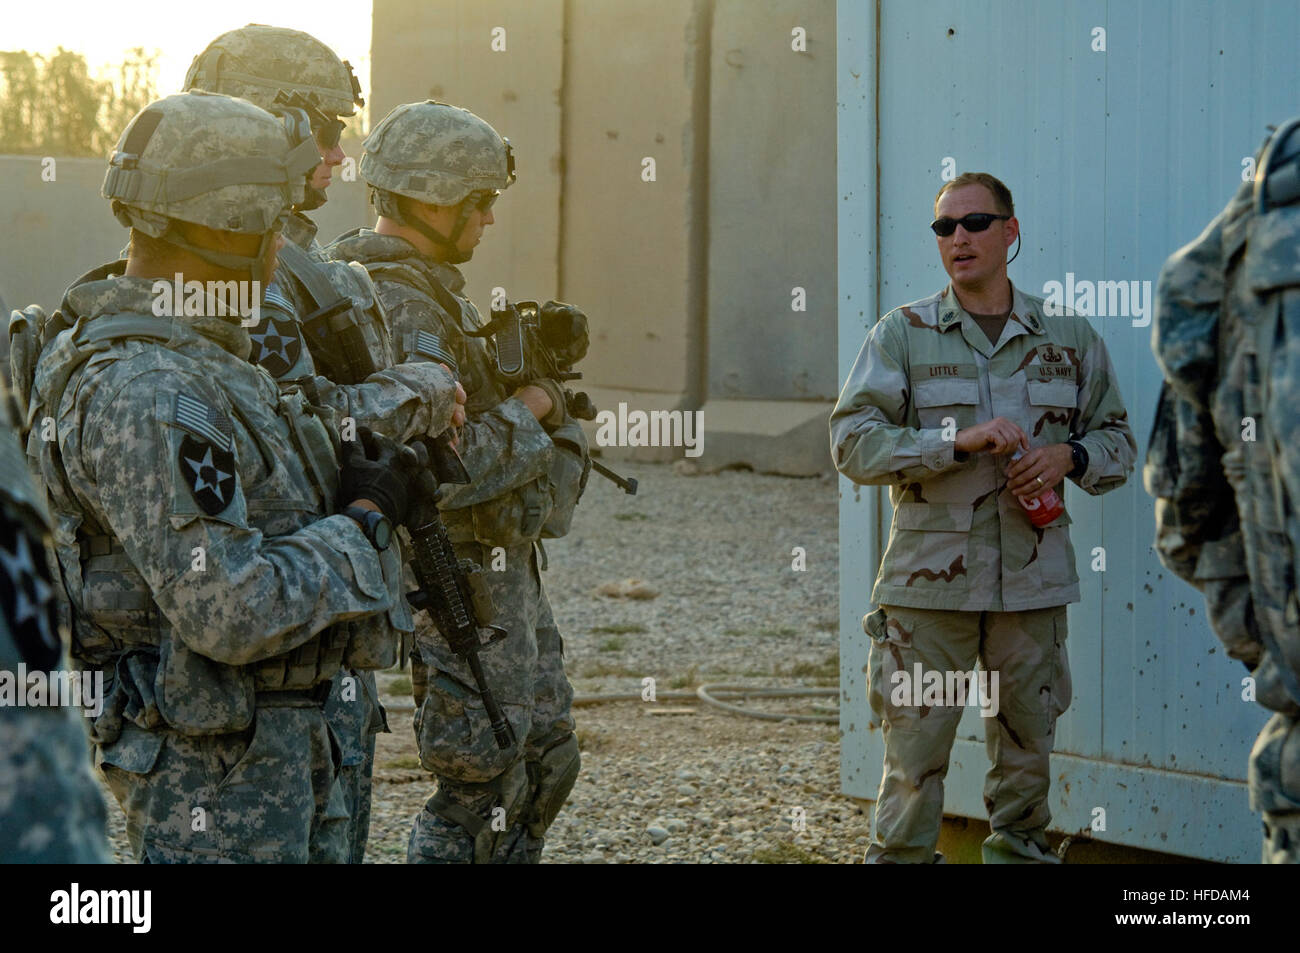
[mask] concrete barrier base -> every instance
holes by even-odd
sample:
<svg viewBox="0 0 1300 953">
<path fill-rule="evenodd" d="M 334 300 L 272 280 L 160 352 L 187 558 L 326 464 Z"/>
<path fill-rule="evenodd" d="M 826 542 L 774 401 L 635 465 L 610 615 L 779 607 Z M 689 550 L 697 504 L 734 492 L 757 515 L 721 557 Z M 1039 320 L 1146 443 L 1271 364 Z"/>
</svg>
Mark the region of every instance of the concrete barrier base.
<svg viewBox="0 0 1300 953">
<path fill-rule="evenodd" d="M 833 465 L 829 453 L 828 419 L 833 407 L 831 402 L 805 401 L 711 399 L 701 410 L 704 429 L 703 454 L 695 461 L 708 471 L 738 465 L 746 465 L 759 472 L 798 476 L 810 476 L 832 471 Z"/>
</svg>

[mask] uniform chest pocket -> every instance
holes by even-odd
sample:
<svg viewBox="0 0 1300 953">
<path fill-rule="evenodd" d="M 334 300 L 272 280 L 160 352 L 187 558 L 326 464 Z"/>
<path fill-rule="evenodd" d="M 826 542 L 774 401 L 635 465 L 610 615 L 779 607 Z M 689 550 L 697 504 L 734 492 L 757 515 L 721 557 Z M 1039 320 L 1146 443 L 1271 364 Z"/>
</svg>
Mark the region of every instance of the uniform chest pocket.
<svg viewBox="0 0 1300 953">
<path fill-rule="evenodd" d="M 1031 437 L 1046 437 L 1050 443 L 1062 442 L 1070 435 L 1070 426 L 1077 399 L 1077 388 L 1072 380 L 1031 380 L 1027 382 L 1028 401 L 1031 406 Z"/>
<path fill-rule="evenodd" d="M 913 381 L 913 398 L 921 426 L 926 429 L 947 427 L 954 423 L 959 430 L 975 425 L 980 396 L 979 380 L 973 378 L 955 377 Z"/>
</svg>

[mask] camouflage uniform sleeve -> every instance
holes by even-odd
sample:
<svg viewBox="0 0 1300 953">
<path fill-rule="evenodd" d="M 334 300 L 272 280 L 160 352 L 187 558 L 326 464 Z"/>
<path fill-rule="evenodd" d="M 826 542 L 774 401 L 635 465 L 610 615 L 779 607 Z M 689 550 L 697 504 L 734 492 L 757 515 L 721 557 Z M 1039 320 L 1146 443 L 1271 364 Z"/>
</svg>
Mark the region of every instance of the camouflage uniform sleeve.
<svg viewBox="0 0 1300 953">
<path fill-rule="evenodd" d="M 437 436 L 450 426 L 454 405 L 455 381 L 450 372 L 434 363 L 422 361 L 397 365 L 377 372 L 358 385 L 339 385 L 319 376 L 314 377 L 317 392 L 323 404 L 336 410 L 342 416 L 350 416 L 360 425 L 405 443 L 420 436 Z"/>
<path fill-rule="evenodd" d="M 1104 340 L 1092 330 L 1092 339 L 1082 359 L 1080 371 L 1082 382 L 1078 392 L 1078 400 L 1071 426 L 1074 437 L 1088 452 L 1088 467 L 1074 482 L 1091 495 L 1099 495 L 1122 486 L 1132 473 L 1137 449 L 1115 374 Z"/>
<path fill-rule="evenodd" d="M 490 500 L 548 474 L 556 448 L 543 427 L 521 400 L 510 397 L 486 409 L 468 411 L 466 424 L 460 428 L 458 449 L 471 479 L 469 484 L 461 486 L 444 485 L 439 496 L 439 506 L 452 509 L 461 508 Z M 403 361 L 428 359 L 406 351 L 406 341 L 417 331 L 436 331 L 445 343 L 460 336 L 460 330 L 452 325 L 452 318 L 426 299 L 407 299 L 396 303 L 385 302 L 395 331 L 394 340 Z M 475 381 L 470 386 L 487 387 L 492 385 L 486 381 Z M 459 368 L 463 379 L 469 374 L 469 368 Z M 474 405 L 474 392 L 470 392 L 470 407 Z"/>
<path fill-rule="evenodd" d="M 918 429 L 905 426 L 910 399 L 910 383 L 906 369 L 906 344 L 888 314 L 871 329 L 843 388 L 830 418 L 831 450 L 837 469 L 855 483 L 873 485 L 921 482 L 966 461 L 966 454 L 954 455 L 954 442 L 943 439 L 942 429 Z"/>
<path fill-rule="evenodd" d="M 208 381 L 166 368 L 145 370 L 109 386 L 93 389 L 81 418 L 81 455 L 101 516 L 121 544 L 179 638 L 194 651 L 224 664 L 241 665 L 280 655 L 305 642 L 331 624 L 387 610 L 400 595 L 401 575 L 395 548 L 378 554 L 351 519 L 341 514 L 320 519 L 292 533 L 268 538 L 248 523 L 244 481 L 259 463 L 240 463 L 238 441 L 231 450 L 235 480 L 227 504 L 213 515 L 197 507 L 190 487 L 181 477 L 176 455 L 184 453 L 183 437 L 157 409 L 157 395 L 174 395 L 179 388 L 213 408 L 230 413 L 221 390 Z M 194 568 L 201 553 L 202 570 Z M 275 479 L 279 467 L 264 479 Z"/>
<path fill-rule="evenodd" d="M 1143 473 L 1146 491 L 1155 498 L 1156 551 L 1162 565 L 1204 594 L 1211 627 L 1224 644 L 1229 657 L 1241 660 L 1252 670 L 1259 662 L 1262 648 L 1251 601 L 1243 541 L 1234 496 L 1221 467 L 1222 452 L 1210 414 L 1196 409 L 1165 384 L 1161 391 Z"/>
<path fill-rule="evenodd" d="M 1166 379 L 1156 413 L 1144 476 L 1147 492 L 1156 498 L 1156 550 L 1162 564 L 1203 593 L 1210 624 L 1230 655 L 1253 669 L 1261 658 L 1261 640 L 1253 608 L 1243 539 L 1233 491 L 1223 471 L 1224 447 L 1220 444 L 1210 407 L 1211 393 L 1218 375 L 1218 319 L 1225 292 L 1224 267 L 1229 246 L 1240 246 L 1241 228 L 1250 212 L 1251 183 L 1244 183 L 1225 208 L 1196 239 L 1173 254 L 1161 270 L 1154 305 L 1152 346 Z"/>
</svg>

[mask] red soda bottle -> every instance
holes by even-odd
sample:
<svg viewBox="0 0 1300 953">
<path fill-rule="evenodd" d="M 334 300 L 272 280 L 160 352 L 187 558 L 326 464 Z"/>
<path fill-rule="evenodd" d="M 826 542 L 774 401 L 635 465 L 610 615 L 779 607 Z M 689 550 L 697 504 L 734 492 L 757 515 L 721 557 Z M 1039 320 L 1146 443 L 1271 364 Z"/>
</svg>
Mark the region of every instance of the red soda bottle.
<svg viewBox="0 0 1300 953">
<path fill-rule="evenodd" d="M 1032 524 L 1038 527 L 1043 527 L 1057 519 L 1064 511 L 1063 501 L 1053 488 L 1049 487 L 1039 496 L 1032 499 L 1016 496 L 1017 500 L 1027 513 Z M 1023 450 L 1017 449 L 1011 458 L 1013 462 L 1020 459 L 1024 454 Z"/>
</svg>

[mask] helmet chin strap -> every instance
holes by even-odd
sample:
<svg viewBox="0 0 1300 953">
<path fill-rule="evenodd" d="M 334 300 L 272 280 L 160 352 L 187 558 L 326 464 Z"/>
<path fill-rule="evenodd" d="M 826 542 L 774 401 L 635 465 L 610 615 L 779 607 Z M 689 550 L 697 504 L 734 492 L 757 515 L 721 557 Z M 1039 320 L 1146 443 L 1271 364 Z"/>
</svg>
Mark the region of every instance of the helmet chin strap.
<svg viewBox="0 0 1300 953">
<path fill-rule="evenodd" d="M 466 207 L 466 203 L 462 200 L 456 224 L 450 236 L 444 236 L 421 218 L 407 205 L 407 196 L 398 196 L 398 203 L 401 224 L 411 227 L 442 249 L 445 262 L 453 264 L 463 263 L 472 257 L 472 249 L 468 252 L 462 252 L 457 244 L 472 211 Z"/>
<path fill-rule="evenodd" d="M 275 229 L 262 234 L 257 253 L 251 257 L 201 247 L 193 244 L 180 237 L 179 230 L 172 223 L 161 237 L 162 240 L 185 250 L 208 263 L 221 268 L 233 271 L 247 271 L 251 281 L 262 283 L 266 277 L 265 272 L 266 252 L 279 235 Z"/>
<path fill-rule="evenodd" d="M 314 187 L 309 182 L 306 186 L 303 201 L 293 206 L 295 212 L 304 212 L 319 208 L 325 204 L 328 199 L 324 190 Z"/>
</svg>

